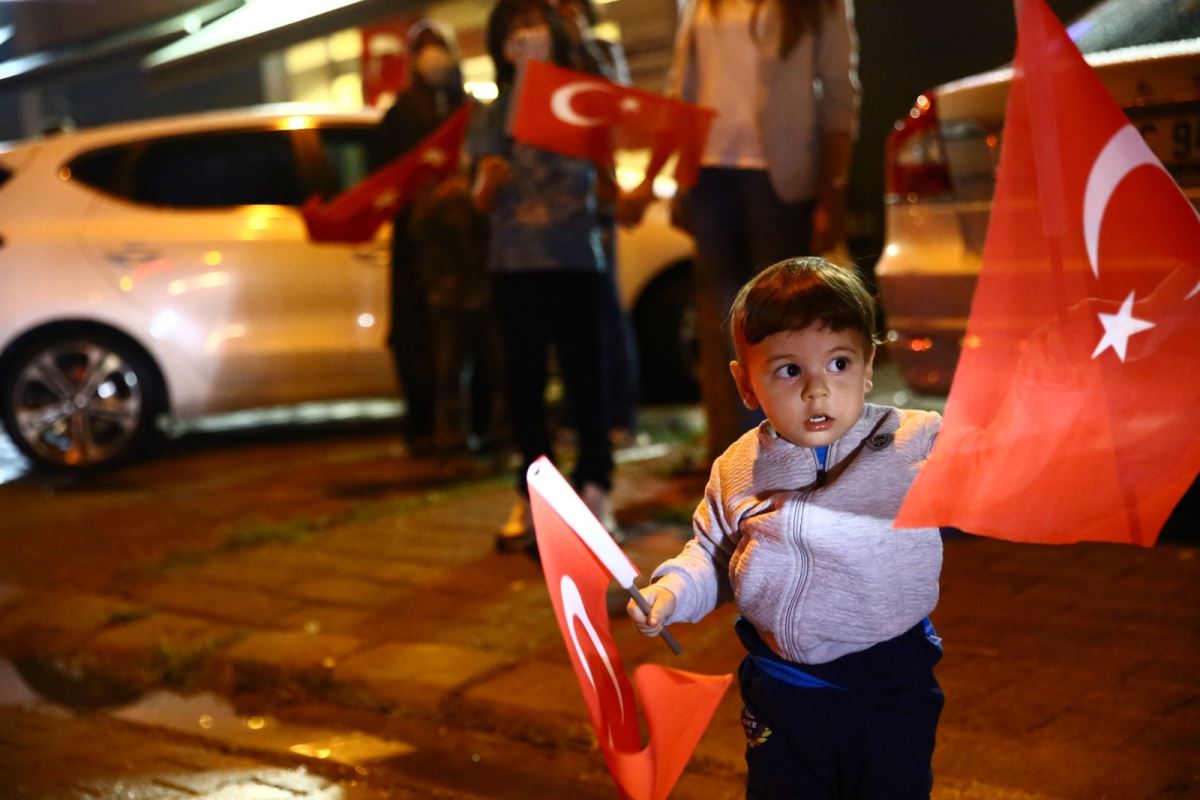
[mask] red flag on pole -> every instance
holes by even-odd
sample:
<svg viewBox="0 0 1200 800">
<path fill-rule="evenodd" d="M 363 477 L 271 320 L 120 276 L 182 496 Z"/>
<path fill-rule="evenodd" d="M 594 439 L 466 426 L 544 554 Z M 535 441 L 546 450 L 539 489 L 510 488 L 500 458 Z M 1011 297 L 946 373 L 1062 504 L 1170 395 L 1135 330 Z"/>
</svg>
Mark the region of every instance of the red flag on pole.
<svg viewBox="0 0 1200 800">
<path fill-rule="evenodd" d="M 899 511 L 896 527 L 943 525 L 1014 541 L 1061 543 L 1088 540 L 1150 545 L 1200 469 L 1200 444 L 1195 420 L 1200 394 L 1200 226 L 1195 211 L 1089 67 L 1043 0 L 1017 0 L 1019 37 L 993 208 L 964 348 L 947 403 L 946 420 L 930 458 Z"/>
<path fill-rule="evenodd" d="M 623 586 L 631 586 L 637 571 L 550 462 L 542 457 L 529 468 L 528 483 L 540 558 L 556 615 L 607 765 L 623 797 L 635 800 L 663 800 L 676 783 L 731 681 L 732 675 L 708 676 L 647 664 L 637 667 L 631 687 L 609 630 L 605 594 L 612 576 Z M 645 713 L 649 744 L 642 746 L 638 721 L 639 702 Z"/>
<path fill-rule="evenodd" d="M 369 240 L 381 224 L 395 216 L 429 181 L 451 175 L 458 169 L 460 154 L 470 115 L 470 104 L 465 104 L 415 147 L 326 203 L 314 194 L 300 209 L 310 237 L 314 241 L 360 242 Z"/>
<path fill-rule="evenodd" d="M 521 71 L 509 122 L 510 133 L 517 141 L 561 154 L 591 160 L 604 165 L 612 165 L 617 149 L 650 149 L 653 154 L 665 156 L 678 151 L 675 178 L 685 188 L 694 184 L 698 174 L 700 157 L 715 111 L 630 87 L 622 86 L 590 74 L 565 69 L 548 63 L 531 61 Z"/>
</svg>

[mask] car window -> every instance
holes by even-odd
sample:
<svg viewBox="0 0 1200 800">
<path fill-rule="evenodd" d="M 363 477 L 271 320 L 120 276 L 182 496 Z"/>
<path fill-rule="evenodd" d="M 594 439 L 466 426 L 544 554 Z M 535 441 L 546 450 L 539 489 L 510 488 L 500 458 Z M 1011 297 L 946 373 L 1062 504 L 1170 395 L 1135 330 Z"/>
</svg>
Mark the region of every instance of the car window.
<svg viewBox="0 0 1200 800">
<path fill-rule="evenodd" d="M 133 172 L 133 199 L 143 203 L 179 207 L 222 207 L 255 204 L 300 206 L 303 198 L 292 141 L 287 131 L 247 131 L 174 137 L 154 141 L 145 145 Z"/>
<path fill-rule="evenodd" d="M 330 187 L 335 194 L 344 190 L 359 182 L 369 174 L 370 170 L 371 147 L 374 134 L 373 128 L 359 126 L 342 128 L 332 127 L 319 129 L 320 140 L 330 174 Z"/>
<path fill-rule="evenodd" d="M 73 180 L 77 180 L 100 190 L 119 195 L 127 194 L 123 179 L 122 167 L 131 152 L 131 146 L 120 146 L 100 149 L 83 154 L 70 161 L 67 166 Z"/>
<path fill-rule="evenodd" d="M 1154 44 L 1200 37 L 1200 0 L 1102 0 L 1069 26 L 1068 31 L 1072 39 L 1083 53 L 1093 53 L 1133 46 Z"/>
</svg>

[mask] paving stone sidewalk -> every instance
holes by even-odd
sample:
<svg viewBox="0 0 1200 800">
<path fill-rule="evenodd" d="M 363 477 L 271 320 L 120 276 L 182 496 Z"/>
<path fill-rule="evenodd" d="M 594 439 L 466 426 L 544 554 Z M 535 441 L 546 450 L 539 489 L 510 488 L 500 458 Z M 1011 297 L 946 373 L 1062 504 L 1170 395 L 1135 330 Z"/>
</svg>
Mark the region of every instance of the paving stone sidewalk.
<svg viewBox="0 0 1200 800">
<path fill-rule="evenodd" d="M 13 584 L 0 597 L 0 653 L 76 677 L 62 691 L 136 695 L 166 686 L 184 694 L 208 690 L 295 720 L 334 709 L 349 723 L 376 733 L 415 738 L 443 728 L 458 736 L 511 741 L 536 757 L 567 759 L 580 777 L 578 797 L 609 794 L 539 568 L 530 558 L 494 553 L 491 534 L 506 513 L 511 492 L 498 482 L 482 481 L 376 504 L 362 513 L 263 530 L 259 536 L 164 557 L 156 568 L 86 592 Z M 1099 545 L 1060 547 L 1016 546 L 976 538 L 947 541 L 942 598 L 934 620 L 948 647 L 939 675 L 948 696 L 935 762 L 938 798 L 1084 799 L 1199 796 L 1200 790 L 1200 561 L 1194 548 L 1163 546 L 1148 550 Z M 679 548 L 687 534 L 684 521 L 702 486 L 702 476 L 672 474 L 668 461 L 623 467 L 617 505 L 632 535 L 625 549 L 645 572 Z M 700 625 L 678 627 L 685 654 L 677 659 L 618 620 L 613 630 L 628 668 L 649 659 L 704 673 L 734 671 L 741 655 L 730 631 L 734 611 L 724 607 Z M 727 696 L 674 796 L 684 798 L 740 797 L 742 737 L 737 697 Z M 533 781 L 532 770 L 518 770 L 504 781 Z"/>
</svg>

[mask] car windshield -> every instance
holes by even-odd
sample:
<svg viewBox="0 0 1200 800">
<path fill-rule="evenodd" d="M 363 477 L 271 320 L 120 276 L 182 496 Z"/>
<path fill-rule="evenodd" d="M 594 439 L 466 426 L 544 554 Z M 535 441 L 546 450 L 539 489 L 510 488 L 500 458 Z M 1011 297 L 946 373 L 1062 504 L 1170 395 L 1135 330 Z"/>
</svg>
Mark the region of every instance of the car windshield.
<svg viewBox="0 0 1200 800">
<path fill-rule="evenodd" d="M 1200 0 L 1103 0 L 1069 26 L 1068 31 L 1072 39 L 1083 53 L 1093 53 L 1133 46 L 1161 43 L 1200 37 Z"/>
</svg>

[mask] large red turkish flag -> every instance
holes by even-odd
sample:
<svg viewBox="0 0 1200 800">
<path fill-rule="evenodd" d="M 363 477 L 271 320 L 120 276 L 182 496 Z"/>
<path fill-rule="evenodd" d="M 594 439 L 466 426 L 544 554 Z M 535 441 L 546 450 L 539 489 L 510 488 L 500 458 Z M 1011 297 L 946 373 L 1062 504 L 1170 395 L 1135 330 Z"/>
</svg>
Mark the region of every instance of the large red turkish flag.
<svg viewBox="0 0 1200 800">
<path fill-rule="evenodd" d="M 547 63 L 530 61 L 521 70 L 509 121 L 510 134 L 518 141 L 565 155 L 591 160 L 604 165 L 612 165 L 617 149 L 649 149 L 655 155 L 678 154 L 674 178 L 684 187 L 693 185 L 698 174 L 699 162 L 714 114 L 712 110 L 630 87 L 622 86 L 590 74 L 570 70 Z"/>
<path fill-rule="evenodd" d="M 896 527 L 943 525 L 1009 540 L 1054 543 L 1090 540 L 1152 545 L 1171 511 L 1200 470 L 1200 444 L 1196 416 L 1200 398 L 1200 224 L 1187 200 L 1109 95 L 1043 0 L 1017 0 L 1019 35 L 994 204 L 964 348 L 948 400 L 945 424 L 933 451 L 899 512 Z"/>
<path fill-rule="evenodd" d="M 326 203 L 315 194 L 300 208 L 310 239 L 319 242 L 362 242 L 371 239 L 377 229 L 407 205 L 423 187 L 432 181 L 455 173 L 459 167 L 461 150 L 470 115 L 470 104 L 465 104 L 418 145 Z"/>
<path fill-rule="evenodd" d="M 548 460 L 542 457 L 530 467 L 528 483 L 540 558 L 558 622 L 584 696 L 601 751 L 622 797 L 638 800 L 663 800 L 675 785 L 733 677 L 702 675 L 650 664 L 635 669 L 633 685 L 628 680 L 609 629 L 605 595 L 611 576 L 627 586 L 638 573 Z M 643 747 L 639 730 L 639 702 L 645 714 L 649 742 Z M 584 540 L 607 545 L 594 551 Z M 596 535 L 607 538 L 607 543 L 596 542 Z"/>
</svg>

